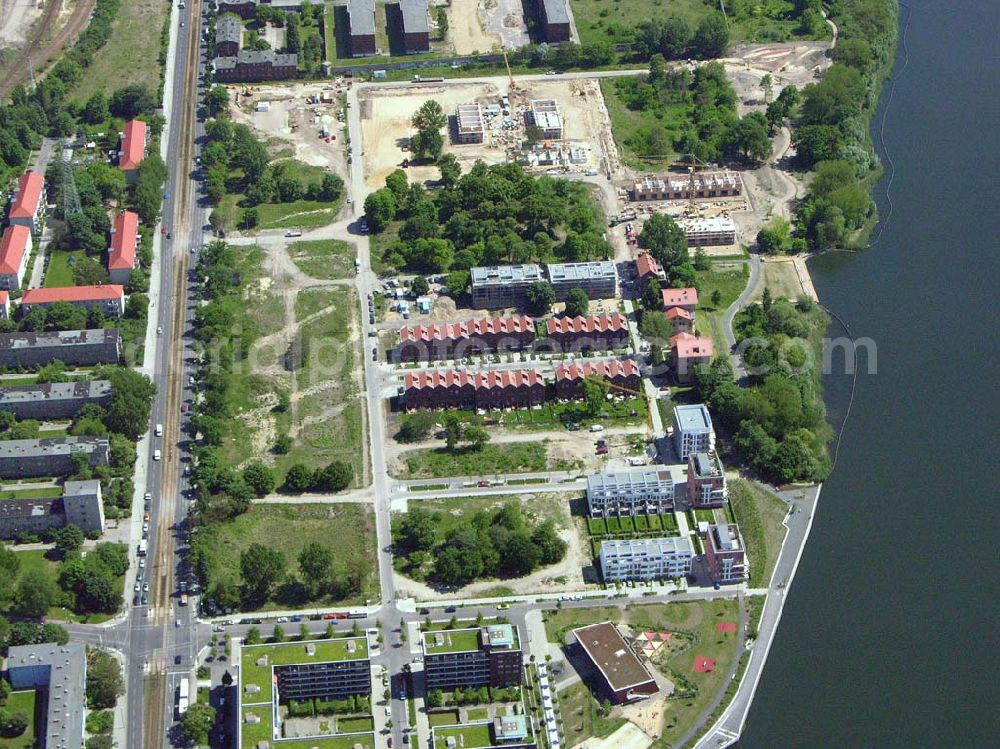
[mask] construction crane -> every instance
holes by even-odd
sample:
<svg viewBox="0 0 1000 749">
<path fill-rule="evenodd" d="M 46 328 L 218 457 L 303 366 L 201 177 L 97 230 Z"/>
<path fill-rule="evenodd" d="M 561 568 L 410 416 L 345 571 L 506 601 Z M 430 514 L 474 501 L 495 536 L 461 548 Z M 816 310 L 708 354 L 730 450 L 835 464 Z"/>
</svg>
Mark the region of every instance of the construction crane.
<svg viewBox="0 0 1000 749">
<path fill-rule="evenodd" d="M 687 169 L 689 178 L 689 211 L 696 212 L 696 203 L 695 199 L 696 189 L 695 175 L 697 171 L 714 168 L 714 165 L 709 164 L 701 160 L 693 154 L 688 153 L 683 155 L 682 160 L 678 161 L 670 162 L 669 167 L 682 167 Z"/>
<path fill-rule="evenodd" d="M 516 83 L 511 70 L 507 53 L 505 46 L 501 45 L 501 49 L 503 56 L 509 80 L 509 90 L 513 91 L 517 89 Z"/>
</svg>

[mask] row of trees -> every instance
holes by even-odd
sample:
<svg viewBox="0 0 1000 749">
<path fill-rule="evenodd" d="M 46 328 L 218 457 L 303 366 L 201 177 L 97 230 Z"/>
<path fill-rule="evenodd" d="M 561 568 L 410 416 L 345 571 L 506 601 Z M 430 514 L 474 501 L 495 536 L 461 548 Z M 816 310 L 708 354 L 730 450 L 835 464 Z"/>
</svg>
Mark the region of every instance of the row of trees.
<svg viewBox="0 0 1000 749">
<path fill-rule="evenodd" d="M 409 184 L 405 171 L 397 170 L 386 177 L 386 186 L 370 194 L 365 202 L 365 213 L 371 229 L 378 234 L 398 221 L 398 239 L 385 247 L 383 259 L 388 266 L 424 272 L 466 271 L 473 266 L 538 261 L 580 261 L 610 258 L 611 248 L 603 238 L 603 221 L 586 185 L 545 176 L 533 177 L 515 163 L 491 166 L 478 162 L 463 176 L 453 154 L 446 154 L 437 161 L 441 174 L 441 189 L 428 191 L 419 184 Z"/>
<path fill-rule="evenodd" d="M 439 527 L 443 520 L 439 513 L 417 508 L 411 509 L 395 530 L 395 544 L 406 559 L 405 564 L 409 574 L 419 577 L 425 576 L 423 569 L 429 562 L 432 570 L 429 577 L 447 585 L 463 585 L 480 578 L 525 576 L 540 566 L 557 563 L 566 553 L 566 543 L 560 538 L 552 521 L 529 522 L 518 504 L 511 502 L 496 510 L 482 510 L 474 514 L 470 521 L 452 529 L 442 536 Z"/>
</svg>

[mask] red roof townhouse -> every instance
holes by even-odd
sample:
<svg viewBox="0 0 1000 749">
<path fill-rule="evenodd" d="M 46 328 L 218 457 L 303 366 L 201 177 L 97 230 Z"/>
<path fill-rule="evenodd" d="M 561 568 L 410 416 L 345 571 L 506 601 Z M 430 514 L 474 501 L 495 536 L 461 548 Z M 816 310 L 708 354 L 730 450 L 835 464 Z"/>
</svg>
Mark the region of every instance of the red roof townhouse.
<svg viewBox="0 0 1000 749">
<path fill-rule="evenodd" d="M 23 225 L 11 225 L 4 231 L 0 248 L 0 288 L 8 291 L 18 289 L 22 286 L 24 275 L 32 247 L 32 237 L 30 229 Z"/>
<path fill-rule="evenodd" d="M 101 309 L 108 318 L 118 318 L 124 313 L 124 292 L 122 284 L 41 288 L 28 290 L 23 294 L 20 305 L 25 313 L 36 307 L 47 307 L 57 302 L 65 302 L 88 309 L 96 307 Z"/>
<path fill-rule="evenodd" d="M 442 372 L 406 373 L 404 380 L 404 397 L 406 410 L 425 408 L 472 408 L 488 410 L 492 409 L 519 408 L 541 405 L 545 399 L 545 385 L 539 372 L 535 370 L 519 370 L 496 372 L 468 372 L 451 370 Z"/>
<path fill-rule="evenodd" d="M 669 288 L 661 290 L 662 296 L 662 307 L 665 312 L 674 307 L 682 308 L 691 314 L 693 319 L 698 302 L 698 297 L 697 290 L 693 288 Z"/>
<path fill-rule="evenodd" d="M 645 252 L 640 254 L 636 260 L 636 268 L 642 289 L 644 289 L 647 282 L 652 279 L 662 282 L 666 282 L 666 275 L 659 263 L 648 253 Z"/>
<path fill-rule="evenodd" d="M 400 330 L 400 340 L 398 350 L 400 361 L 409 362 L 448 359 L 459 359 L 476 354 L 514 351 L 529 348 L 535 336 L 534 320 L 526 316 L 517 316 L 468 320 L 469 322 L 406 326 Z"/>
<path fill-rule="evenodd" d="M 547 336 L 555 345 L 555 349 L 560 352 L 573 352 L 587 350 L 605 350 L 627 348 L 629 339 L 629 333 L 626 320 L 619 312 L 609 314 L 572 317 L 553 317 L 546 322 Z"/>
<path fill-rule="evenodd" d="M 136 170 L 143 159 L 148 135 L 148 130 L 145 122 L 133 119 L 126 123 L 120 139 L 119 152 L 119 168 L 124 171 L 129 181 L 134 180 L 137 174 Z"/>
<path fill-rule="evenodd" d="M 709 363 L 713 354 L 713 344 L 711 338 L 695 336 L 689 333 L 680 333 L 670 338 L 672 363 L 679 382 L 684 383 L 691 382 L 693 375 L 693 369 L 696 365 Z"/>
<path fill-rule="evenodd" d="M 122 211 L 116 215 L 112 227 L 110 245 L 108 252 L 108 270 L 112 284 L 127 285 L 132 270 L 137 266 L 138 216 L 134 211 Z"/>
<path fill-rule="evenodd" d="M 613 384 L 612 394 L 628 395 L 623 391 L 631 391 L 637 394 L 641 393 L 641 380 L 639 368 L 634 360 L 629 359 L 622 361 L 608 361 L 562 364 L 556 368 L 556 394 L 559 399 L 574 400 L 584 397 L 583 384 L 586 378 L 600 378 Z"/>
<path fill-rule="evenodd" d="M 9 220 L 11 225 L 21 225 L 26 227 L 33 233 L 39 232 L 41 228 L 41 221 L 45 214 L 46 204 L 44 189 L 45 183 L 43 175 L 39 172 L 28 170 L 19 177 L 9 212 Z"/>
</svg>

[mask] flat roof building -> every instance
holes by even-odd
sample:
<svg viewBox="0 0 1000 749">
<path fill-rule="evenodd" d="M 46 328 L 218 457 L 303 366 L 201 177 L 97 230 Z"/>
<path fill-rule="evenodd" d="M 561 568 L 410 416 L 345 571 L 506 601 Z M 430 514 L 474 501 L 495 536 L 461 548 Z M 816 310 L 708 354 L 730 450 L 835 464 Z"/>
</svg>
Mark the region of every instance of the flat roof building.
<svg viewBox="0 0 1000 749">
<path fill-rule="evenodd" d="M 736 241 L 736 223 L 729 218 L 719 217 L 712 218 L 678 219 L 677 224 L 685 231 L 688 248 L 733 245 Z"/>
<path fill-rule="evenodd" d="M 610 299 L 616 297 L 618 276 L 615 263 L 611 261 L 590 261 L 577 263 L 548 264 L 547 268 L 549 277 L 558 301 L 565 301 L 570 291 L 575 288 L 581 288 L 590 299 Z"/>
<path fill-rule="evenodd" d="M 19 420 L 28 419 L 48 420 L 73 418 L 84 405 L 91 403 L 104 407 L 111 401 L 111 382 L 106 380 L 57 383 L 40 383 L 16 386 L 0 386 L 0 411 L 11 411 Z"/>
<path fill-rule="evenodd" d="M 430 29 L 428 15 L 428 0 L 399 0 L 398 4 L 405 50 L 407 54 L 426 52 L 430 50 Z"/>
<path fill-rule="evenodd" d="M 109 456 L 109 440 L 105 437 L 81 436 L 62 437 L 21 440 L 12 440 L 0 441 L 0 478 L 52 477 L 68 475 L 77 471 L 72 457 L 78 454 L 85 455 L 91 468 L 107 464 Z"/>
<path fill-rule="evenodd" d="M 13 690 L 40 690 L 37 698 L 45 701 L 45 726 L 39 738 L 41 749 L 76 749 L 84 745 L 84 718 L 86 703 L 86 685 L 87 669 L 86 646 L 77 642 L 69 642 L 64 645 L 49 643 L 9 647 L 7 661 L 7 674 Z M 35 718 L 28 715 L 29 722 Z"/>
<path fill-rule="evenodd" d="M 536 0 L 543 39 L 548 43 L 555 43 L 569 41 L 571 36 L 569 12 L 567 6 L 567 0 Z"/>
<path fill-rule="evenodd" d="M 520 685 L 523 659 L 517 627 L 510 624 L 491 624 L 481 627 L 453 630 L 440 630 L 424 632 L 421 639 L 421 647 L 424 657 L 424 670 L 427 689 L 451 690 L 458 688 L 476 688 L 484 686 L 497 688 Z"/>
<path fill-rule="evenodd" d="M 744 543 L 737 524 L 722 524 L 710 525 L 705 544 L 706 560 L 713 581 L 723 584 L 739 583 L 748 579 L 749 569 Z"/>
<path fill-rule="evenodd" d="M 33 332 L 0 334 L 0 365 L 12 369 L 31 369 L 48 364 L 55 360 L 74 366 L 91 366 L 101 364 L 117 364 L 121 357 L 121 345 L 119 331 L 113 328 L 99 328 L 84 330 L 57 331 L 37 333 Z"/>
<path fill-rule="evenodd" d="M 350 49 L 352 57 L 375 55 L 377 50 L 376 45 L 375 0 L 347 0 L 347 5 L 349 20 Z"/>
<path fill-rule="evenodd" d="M 630 189 L 632 199 L 637 201 L 705 199 L 737 197 L 742 194 L 743 184 L 741 176 L 738 172 L 726 171 L 716 172 L 697 172 L 685 175 L 673 174 L 663 178 L 651 176 L 645 176 L 635 180 Z"/>
<path fill-rule="evenodd" d="M 679 458 L 686 461 L 691 454 L 698 453 L 715 452 L 715 436 L 713 424 L 707 407 L 703 404 L 675 405 L 673 417 L 674 427 L 673 439 L 676 452 Z"/>
<path fill-rule="evenodd" d="M 721 461 L 715 452 L 702 452 L 691 452 L 688 457 L 688 501 L 696 508 L 722 507 L 728 499 L 728 487 L 723 467 Z"/>
<path fill-rule="evenodd" d="M 573 634 L 587 658 L 597 667 L 603 682 L 601 686 L 611 700 L 617 703 L 624 703 L 643 698 L 656 693 L 658 689 L 653 678 L 613 623 L 609 621 L 572 630 Z"/>
<path fill-rule="evenodd" d="M 523 307 L 526 302 L 527 289 L 536 282 L 545 280 L 540 266 L 535 264 L 520 264 L 516 265 L 477 267 L 471 268 L 472 307 L 476 309 L 502 309 Z"/>
<path fill-rule="evenodd" d="M 605 583 L 675 579 L 689 575 L 695 551 L 689 536 L 612 540 L 602 540 L 599 556 L 602 574 Z"/>
<path fill-rule="evenodd" d="M 541 139 L 556 140 L 563 138 L 563 126 L 558 105 L 555 99 L 545 99 L 530 101 L 530 124 L 536 128 Z"/>
<path fill-rule="evenodd" d="M 461 104 L 456 106 L 456 142 L 462 144 L 474 144 L 483 143 L 485 130 L 482 107 L 477 103 Z"/>
<path fill-rule="evenodd" d="M 629 516 L 652 514 L 664 514 L 673 510 L 676 494 L 676 483 L 670 470 L 662 466 L 652 466 L 637 469 L 603 472 L 587 475 L 587 499 L 589 512 L 592 517 Z"/>
</svg>

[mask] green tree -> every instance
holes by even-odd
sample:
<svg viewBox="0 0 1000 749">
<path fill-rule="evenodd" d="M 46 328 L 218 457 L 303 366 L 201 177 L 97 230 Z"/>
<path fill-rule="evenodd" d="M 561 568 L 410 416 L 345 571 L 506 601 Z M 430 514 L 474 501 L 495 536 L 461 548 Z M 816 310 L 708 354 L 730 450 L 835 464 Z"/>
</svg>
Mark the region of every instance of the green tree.
<svg viewBox="0 0 1000 749">
<path fill-rule="evenodd" d="M 271 493 L 274 489 L 276 484 L 276 480 L 272 469 L 260 461 L 252 461 L 243 469 L 243 477 L 246 483 L 259 498 Z"/>
<path fill-rule="evenodd" d="M 354 475 L 352 465 L 346 461 L 334 460 L 325 467 L 317 471 L 314 476 L 314 488 L 319 491 L 336 492 L 344 490 L 352 483 Z"/>
<path fill-rule="evenodd" d="M 718 12 L 713 12 L 702 19 L 695 31 L 692 41 L 692 51 L 695 57 L 702 59 L 712 59 L 724 56 L 729 43 L 730 36 L 727 22 L 724 16 Z"/>
<path fill-rule="evenodd" d="M 722 292 L 718 289 L 714 289 L 711 295 L 711 301 L 713 308 L 718 309 L 721 303 L 722 299 Z"/>
<path fill-rule="evenodd" d="M 121 434 L 134 441 L 148 429 L 150 411 L 153 397 L 156 391 L 155 386 L 145 375 L 125 367 L 109 367 L 99 370 L 100 378 L 110 380 L 112 388 L 111 400 L 105 411 L 104 423 L 110 431 Z"/>
<path fill-rule="evenodd" d="M 589 299 L 585 291 L 581 288 L 573 288 L 568 292 L 565 304 L 565 315 L 570 317 L 585 316 L 589 313 Z"/>
<path fill-rule="evenodd" d="M 600 414 L 606 408 L 606 396 L 608 393 L 607 383 L 601 379 L 588 377 L 583 380 L 582 388 L 586 410 L 589 416 L 594 417 Z"/>
<path fill-rule="evenodd" d="M 440 173 L 441 182 L 447 188 L 453 188 L 457 183 L 461 175 L 461 167 L 454 153 L 445 153 L 438 159 L 437 163 Z"/>
<path fill-rule="evenodd" d="M 15 590 L 13 610 L 19 615 L 36 619 L 45 616 L 49 608 L 55 603 L 57 592 L 53 578 L 46 570 L 38 568 L 29 568 L 22 573 Z"/>
<path fill-rule="evenodd" d="M 248 231 L 258 226 L 259 222 L 259 212 L 257 208 L 253 207 L 249 207 L 242 211 L 239 225 L 241 229 Z"/>
<path fill-rule="evenodd" d="M 418 296 L 426 295 L 430 290 L 428 282 L 426 278 L 422 276 L 416 276 L 411 283 L 411 289 L 412 293 Z"/>
<path fill-rule="evenodd" d="M 0 712 L 0 736 L 7 738 L 13 738 L 22 735 L 26 730 L 28 726 L 28 717 L 21 711 L 11 712 L 4 710 Z"/>
<path fill-rule="evenodd" d="M 209 115 L 214 117 L 227 110 L 229 102 L 228 90 L 224 85 L 216 84 L 209 89 L 205 95 L 205 104 L 208 110 Z"/>
<path fill-rule="evenodd" d="M 676 267 L 688 261 L 688 255 L 686 234 L 669 215 L 662 213 L 655 213 L 645 224 L 638 237 L 638 245 L 642 248 L 648 250 L 653 257 L 661 266 L 669 279 Z"/>
<path fill-rule="evenodd" d="M 284 628 L 277 624 L 273 627 L 272 636 L 272 641 L 276 643 L 281 643 L 285 642 L 286 638 L 286 634 Z"/>
<path fill-rule="evenodd" d="M 183 736 L 190 742 L 197 745 L 207 745 L 209 735 L 216 721 L 216 710 L 208 704 L 197 702 L 189 706 L 189 707 L 180 718 L 178 725 Z"/>
<path fill-rule="evenodd" d="M 69 524 L 61 528 L 54 529 L 52 534 L 55 548 L 64 557 L 76 552 L 82 548 L 85 539 L 82 530 L 77 526 L 73 524 Z"/>
<path fill-rule="evenodd" d="M 647 282 L 643 290 L 642 301 L 643 307 L 648 311 L 658 311 L 662 309 L 663 305 L 662 289 L 659 280 L 653 276 Z"/>
<path fill-rule="evenodd" d="M 97 649 L 88 650 L 87 659 L 86 692 L 89 708 L 101 710 L 114 708 L 118 697 L 124 695 L 124 683 L 120 664 L 110 653 Z"/>
<path fill-rule="evenodd" d="M 333 560 L 333 555 L 329 548 L 319 543 L 311 542 L 304 547 L 300 553 L 298 559 L 300 573 L 305 583 L 315 595 L 319 593 L 327 584 L 332 570 Z"/>
<path fill-rule="evenodd" d="M 429 551 L 434 547 L 437 537 L 436 525 L 433 513 L 418 507 L 414 507 L 408 511 L 399 526 L 397 538 L 398 543 L 405 549 L 413 551 Z"/>
<path fill-rule="evenodd" d="M 109 104 L 107 99 L 100 90 L 90 96 L 85 105 L 82 114 L 83 118 L 88 124 L 97 125 L 106 121 L 110 115 Z"/>
<path fill-rule="evenodd" d="M 314 472 L 302 463 L 296 463 L 291 466 L 286 474 L 284 486 L 285 491 L 293 493 L 302 493 L 308 491 L 313 487 L 314 479 Z"/>
<path fill-rule="evenodd" d="M 410 122 L 417 131 L 411 139 L 411 150 L 416 158 L 427 158 L 435 160 L 440 156 L 444 142 L 440 131 L 447 125 L 447 118 L 440 104 L 434 100 L 428 100 L 417 110 Z"/>
<path fill-rule="evenodd" d="M 366 198 L 364 206 L 365 216 L 372 231 L 376 233 L 383 231 L 389 223 L 395 218 L 397 210 L 396 199 L 391 190 L 383 188 L 372 193 Z"/>
<path fill-rule="evenodd" d="M 269 548 L 257 543 L 253 543 L 240 554 L 240 570 L 244 585 L 244 600 L 256 607 L 264 603 L 275 585 L 281 582 L 285 574 L 286 561 L 283 553 L 277 550 Z"/>
<path fill-rule="evenodd" d="M 539 315 L 546 314 L 551 308 L 556 299 L 555 293 L 551 284 L 545 281 L 536 281 L 530 285 L 526 291 L 526 299 L 528 311 L 534 314 Z"/>
<path fill-rule="evenodd" d="M 247 645 L 256 645 L 261 644 L 262 640 L 259 630 L 255 627 L 251 627 L 247 632 L 244 639 Z"/>
<path fill-rule="evenodd" d="M 470 424 L 465 427 L 463 435 L 464 440 L 475 450 L 480 450 L 490 440 L 490 434 L 485 428 L 477 424 Z"/>
</svg>

